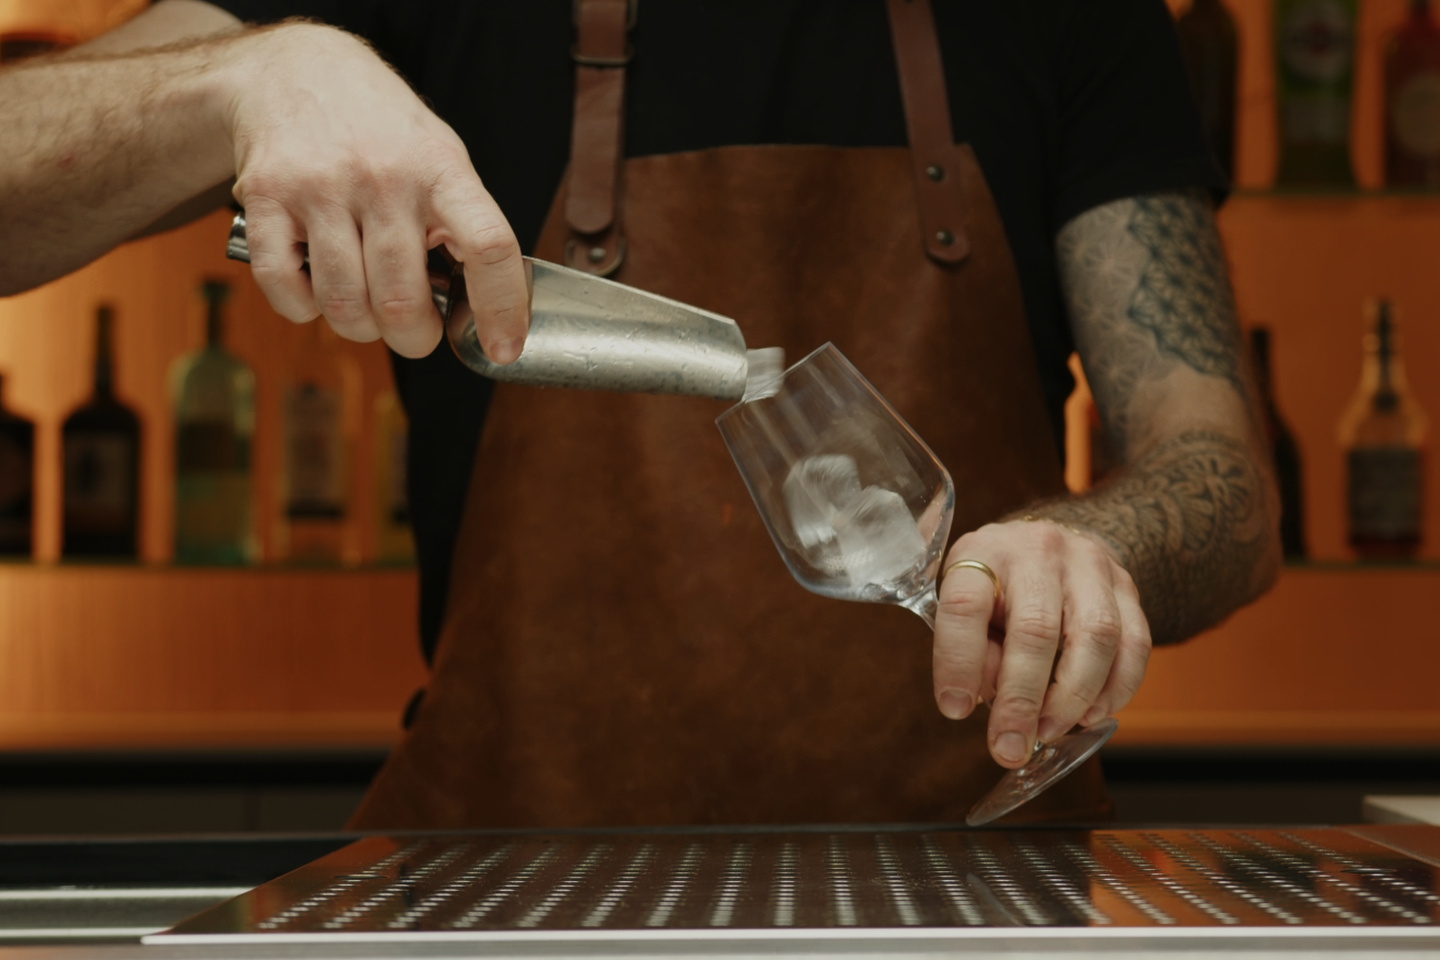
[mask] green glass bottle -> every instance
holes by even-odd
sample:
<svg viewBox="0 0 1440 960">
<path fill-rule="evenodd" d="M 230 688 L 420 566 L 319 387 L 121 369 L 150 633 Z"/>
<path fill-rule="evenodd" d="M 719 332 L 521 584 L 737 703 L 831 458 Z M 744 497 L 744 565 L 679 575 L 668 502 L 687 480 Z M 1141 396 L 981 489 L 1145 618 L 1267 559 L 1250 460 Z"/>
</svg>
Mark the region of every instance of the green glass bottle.
<svg viewBox="0 0 1440 960">
<path fill-rule="evenodd" d="M 219 281 L 207 281 L 201 289 L 207 305 L 207 339 L 204 349 L 177 359 L 170 372 L 170 388 L 175 418 L 175 563 L 233 565 L 254 562 L 258 557 L 258 541 L 255 529 L 251 460 L 255 422 L 255 378 L 249 366 L 223 349 L 223 306 L 229 295 L 229 286 Z"/>
<path fill-rule="evenodd" d="M 1355 60 L 1355 34 L 1358 0 L 1276 0 L 1274 21 L 1277 73 L 1277 106 L 1280 156 L 1276 187 L 1354 188 L 1355 182 L 1350 156 L 1350 119 Z"/>
</svg>

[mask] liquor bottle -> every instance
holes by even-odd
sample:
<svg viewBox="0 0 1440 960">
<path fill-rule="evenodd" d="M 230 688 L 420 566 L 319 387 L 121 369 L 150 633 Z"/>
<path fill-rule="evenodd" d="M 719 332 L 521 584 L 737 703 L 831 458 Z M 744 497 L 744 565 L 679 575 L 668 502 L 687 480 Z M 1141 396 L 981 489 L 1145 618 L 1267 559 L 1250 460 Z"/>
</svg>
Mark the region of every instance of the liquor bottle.
<svg viewBox="0 0 1440 960">
<path fill-rule="evenodd" d="M 256 561 L 258 554 L 258 542 L 254 526 L 251 472 L 251 455 L 255 421 L 255 378 L 249 366 L 223 349 L 223 306 L 230 293 L 227 283 L 207 280 L 201 290 L 207 305 L 206 347 L 177 360 L 170 371 L 170 391 L 175 417 L 175 562 L 179 564 L 242 564 Z"/>
<path fill-rule="evenodd" d="M 1179 19 L 1177 26 L 1194 96 L 1208 141 L 1215 157 L 1227 178 L 1234 179 L 1236 103 L 1238 61 L 1238 34 L 1234 19 L 1220 0 L 1194 0 L 1193 4 Z"/>
<path fill-rule="evenodd" d="M 1413 557 L 1421 541 L 1422 489 L 1422 453 L 1428 421 L 1409 391 L 1400 357 L 1392 307 L 1386 300 L 1379 300 L 1370 307 L 1374 330 L 1365 337 L 1365 355 L 1360 386 L 1340 422 L 1339 439 L 1347 457 L 1347 495 L 1349 542 L 1361 559 L 1404 559 Z"/>
<path fill-rule="evenodd" d="M 0 556 L 29 558 L 33 553 L 34 424 L 4 407 L 3 377 L 0 377 Z"/>
<path fill-rule="evenodd" d="M 1304 532 L 1302 466 L 1298 446 L 1291 431 L 1280 414 L 1274 394 L 1269 331 L 1266 327 L 1254 327 L 1250 332 L 1252 362 L 1263 407 L 1267 437 L 1271 450 L 1281 501 L 1281 539 L 1284 556 L 1289 559 L 1303 559 L 1307 554 Z"/>
<path fill-rule="evenodd" d="M 387 390 L 375 399 L 376 422 L 375 467 L 376 485 L 375 508 L 377 562 L 396 564 L 413 562 L 415 553 L 410 524 L 407 489 L 408 425 L 404 410 L 395 391 Z"/>
<path fill-rule="evenodd" d="M 1411 0 L 1411 13 L 1405 24 L 1389 38 L 1385 58 L 1385 178 L 1387 186 L 1440 188 L 1440 29 L 1431 17 L 1429 0 Z"/>
<path fill-rule="evenodd" d="M 135 558 L 137 551 L 141 427 L 138 416 L 115 396 L 113 381 L 113 308 L 101 305 L 97 311 L 93 396 L 64 421 L 62 432 L 63 477 L 62 556 Z"/>
<path fill-rule="evenodd" d="M 1275 23 L 1280 160 L 1276 186 L 1354 187 L 1349 148 L 1357 0 L 1276 0 Z"/>
<path fill-rule="evenodd" d="M 353 360 L 344 353 L 335 334 L 322 319 L 299 326 L 300 344 L 286 377 L 282 402 L 282 468 L 279 522 L 275 539 L 277 556 L 296 563 L 356 565 L 360 558 L 358 530 L 354 507 L 352 463 L 359 418 L 359 372 Z"/>
</svg>

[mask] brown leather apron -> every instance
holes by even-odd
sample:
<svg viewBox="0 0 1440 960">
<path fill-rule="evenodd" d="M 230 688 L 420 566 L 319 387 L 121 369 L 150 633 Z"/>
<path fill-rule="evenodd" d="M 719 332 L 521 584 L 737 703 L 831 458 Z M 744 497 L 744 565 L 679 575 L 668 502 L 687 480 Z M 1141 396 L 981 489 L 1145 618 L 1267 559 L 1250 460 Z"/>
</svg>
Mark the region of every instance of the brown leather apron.
<svg viewBox="0 0 1440 960">
<path fill-rule="evenodd" d="M 900 608 L 829 600 L 809 594 L 793 581 L 772 544 L 712 422 L 724 406 L 697 399 L 536 389 L 498 384 L 476 460 L 453 570 L 448 611 L 427 696 L 352 823 L 364 829 L 810 822 L 957 822 L 1003 772 L 987 757 L 984 710 L 959 724 L 942 718 L 932 700 L 930 634 L 916 616 Z M 615 276 L 617 280 L 737 318 L 751 346 L 781 345 L 793 361 L 828 340 L 835 342 L 928 442 L 955 477 L 958 533 L 1062 489 L 1061 472 L 1042 400 L 1013 260 L 992 198 L 970 148 L 953 145 L 939 53 L 927 0 L 889 0 L 912 149 L 754 146 L 620 160 L 626 0 L 581 0 L 572 168 L 541 236 L 536 255 Z M 1109 812 L 1104 788 L 1093 762 L 1019 812 L 1025 819 L 1096 819 Z"/>
</svg>

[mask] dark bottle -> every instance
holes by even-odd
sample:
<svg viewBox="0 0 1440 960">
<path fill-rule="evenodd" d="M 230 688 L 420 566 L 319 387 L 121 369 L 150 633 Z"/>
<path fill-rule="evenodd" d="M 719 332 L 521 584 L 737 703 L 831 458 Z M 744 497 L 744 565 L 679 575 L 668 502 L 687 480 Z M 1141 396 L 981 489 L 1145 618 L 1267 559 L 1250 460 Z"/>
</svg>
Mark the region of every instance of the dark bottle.
<svg viewBox="0 0 1440 960">
<path fill-rule="evenodd" d="M 29 558 L 33 553 L 34 426 L 32 422 L 17 415 L 4 407 L 3 378 L 0 378 L 0 556 Z"/>
<path fill-rule="evenodd" d="M 1238 34 L 1234 19 L 1220 0 L 1194 0 L 1192 6 L 1178 20 L 1178 30 L 1195 100 L 1199 110 L 1204 130 L 1213 153 L 1226 177 L 1232 180 L 1234 175 L 1238 52 Z"/>
<path fill-rule="evenodd" d="M 106 305 L 98 308 L 93 397 L 65 420 L 62 431 L 63 476 L 62 553 L 66 558 L 85 557 L 134 558 L 137 554 L 139 499 L 140 423 L 136 414 L 116 397 L 113 387 L 113 310 Z"/>
<path fill-rule="evenodd" d="M 1410 16 L 1402 27 L 1389 37 L 1385 57 L 1385 177 L 1387 186 L 1440 188 L 1440 29 L 1432 19 L 1428 0 L 1412 0 Z"/>
<path fill-rule="evenodd" d="M 1269 329 L 1255 326 L 1250 333 L 1252 361 L 1263 407 L 1267 437 L 1271 449 L 1281 501 L 1281 537 L 1284 556 L 1288 559 L 1304 559 L 1307 554 L 1304 531 L 1304 518 L 1302 466 L 1299 450 L 1293 434 L 1281 416 L 1274 396 Z"/>
<path fill-rule="evenodd" d="M 1399 355 L 1393 312 L 1389 302 L 1381 299 L 1370 307 L 1374 330 L 1364 338 L 1366 351 L 1360 386 L 1340 422 L 1339 438 L 1346 455 L 1349 542 L 1361 559 L 1410 559 L 1421 542 L 1423 497 L 1423 453 L 1428 420 L 1410 392 Z"/>
<path fill-rule="evenodd" d="M 1358 0 L 1275 0 L 1275 29 L 1280 159 L 1276 186 L 1354 187 L 1354 178 L 1350 157 L 1351 96 L 1354 78 L 1355 30 Z"/>
</svg>

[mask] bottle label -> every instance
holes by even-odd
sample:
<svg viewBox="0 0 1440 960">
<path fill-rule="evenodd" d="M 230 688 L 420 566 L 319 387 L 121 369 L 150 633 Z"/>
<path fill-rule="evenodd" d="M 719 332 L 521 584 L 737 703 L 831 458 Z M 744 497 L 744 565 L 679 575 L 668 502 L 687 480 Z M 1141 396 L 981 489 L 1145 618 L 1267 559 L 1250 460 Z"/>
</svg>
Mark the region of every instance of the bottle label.
<svg viewBox="0 0 1440 960">
<path fill-rule="evenodd" d="M 1440 158 L 1440 73 L 1426 72 L 1414 76 L 1402 85 L 1396 93 L 1391 104 L 1391 119 L 1396 142 L 1407 153 L 1417 158 L 1428 159 Z"/>
<path fill-rule="evenodd" d="M 1295 5 L 1285 19 L 1280 34 L 1280 52 L 1283 63 L 1297 78 L 1316 84 L 1327 84 L 1343 80 L 1350 71 L 1353 53 L 1353 25 L 1351 15 L 1339 0 L 1308 0 Z"/>
<path fill-rule="evenodd" d="M 1418 450 L 1399 448 L 1357 448 L 1348 453 L 1348 505 L 1350 536 L 1352 540 L 1414 540 L 1420 536 L 1422 489 L 1421 455 Z"/>
<path fill-rule="evenodd" d="M 134 500 L 135 449 L 132 437 L 113 433 L 91 432 L 72 432 L 64 437 L 63 452 L 65 466 L 64 489 L 64 514 L 67 529 L 79 533 L 122 533 L 131 528 L 131 511 Z"/>
<path fill-rule="evenodd" d="M 339 392 L 304 383 L 293 390 L 287 399 L 287 497 L 286 512 L 291 519 L 342 519 L 345 513 L 345 456 L 342 426 L 342 401 Z"/>
<path fill-rule="evenodd" d="M 1286 142 L 1299 144 L 1342 145 L 1348 141 L 1350 106 L 1348 99 L 1292 98 L 1284 102 L 1282 112 L 1283 131 Z"/>
</svg>

